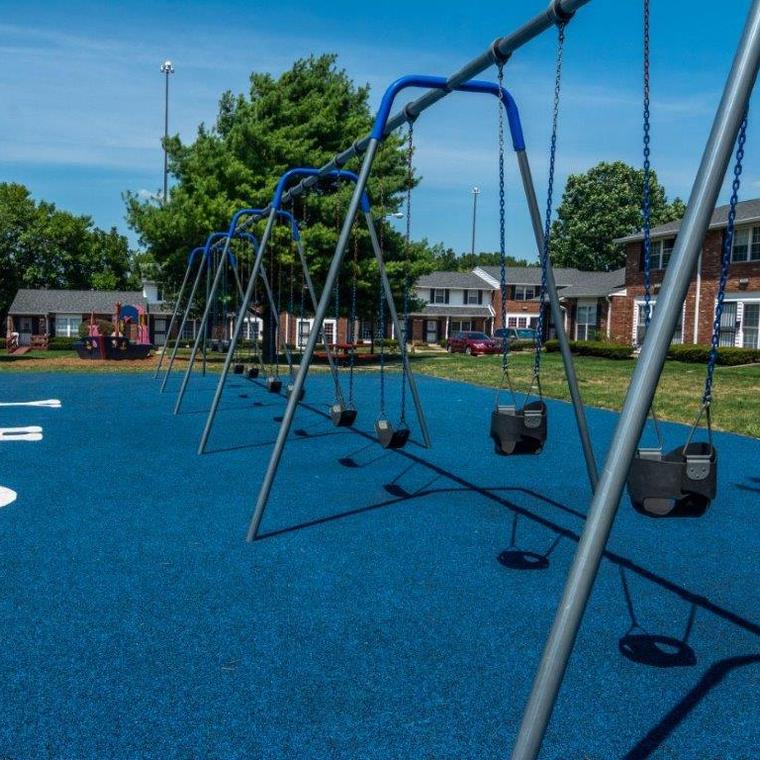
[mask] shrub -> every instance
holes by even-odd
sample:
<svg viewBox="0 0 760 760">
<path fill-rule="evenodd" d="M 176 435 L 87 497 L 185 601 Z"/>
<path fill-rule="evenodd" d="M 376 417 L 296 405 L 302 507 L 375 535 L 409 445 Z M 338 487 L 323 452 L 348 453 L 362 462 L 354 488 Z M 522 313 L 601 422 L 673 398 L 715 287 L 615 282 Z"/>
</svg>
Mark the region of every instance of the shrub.
<svg viewBox="0 0 760 760">
<path fill-rule="evenodd" d="M 79 326 L 78 331 L 79 338 L 85 338 L 89 336 L 90 324 L 87 322 L 82 321 Z"/>
<path fill-rule="evenodd" d="M 101 319 L 97 321 L 97 325 L 99 334 L 104 337 L 109 337 L 115 332 L 114 324 L 108 320 Z"/>
<path fill-rule="evenodd" d="M 627 359 L 631 357 L 632 349 L 631 345 L 616 343 L 596 341 L 570 341 L 571 352 L 578 355 L 599 357 L 617 360 Z M 559 352 L 559 343 L 556 339 L 545 342 L 545 348 L 547 352 Z"/>
<path fill-rule="evenodd" d="M 378 352 L 381 348 L 387 353 L 393 353 L 399 351 L 399 341 L 395 339 L 379 339 L 376 343 L 377 348 Z"/>
<path fill-rule="evenodd" d="M 514 351 L 531 350 L 534 348 L 534 341 L 530 340 L 512 340 L 509 344 L 509 348 L 510 352 Z"/>
<path fill-rule="evenodd" d="M 79 340 L 79 338 L 59 337 L 50 337 L 48 343 L 48 350 L 55 351 L 73 351 L 73 344 Z"/>
<path fill-rule="evenodd" d="M 725 366 L 735 366 L 754 363 L 760 363 L 760 350 L 731 347 L 722 347 L 718 349 L 717 364 Z M 703 345 L 687 345 L 673 344 L 668 351 L 668 359 L 689 363 L 699 363 L 706 364 L 709 356 L 710 347 Z"/>
<path fill-rule="evenodd" d="M 0 338 L 0 350 L 5 350 L 7 347 L 7 342 L 5 338 Z"/>
</svg>

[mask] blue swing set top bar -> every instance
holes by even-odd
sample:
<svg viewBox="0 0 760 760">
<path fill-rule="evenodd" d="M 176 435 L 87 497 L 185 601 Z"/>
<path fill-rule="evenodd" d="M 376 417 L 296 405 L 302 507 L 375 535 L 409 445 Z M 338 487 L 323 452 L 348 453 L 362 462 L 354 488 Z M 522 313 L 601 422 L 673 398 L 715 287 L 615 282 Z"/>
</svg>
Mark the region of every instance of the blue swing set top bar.
<svg viewBox="0 0 760 760">
<path fill-rule="evenodd" d="M 501 99 L 505 106 L 513 147 L 516 152 L 525 150 L 525 144 L 517 105 L 509 92 L 496 83 L 483 80 L 474 80 L 452 87 L 446 77 L 423 75 L 407 75 L 396 80 L 386 89 L 377 112 L 371 138 L 380 141 L 388 134 L 388 123 L 392 107 L 396 97 L 402 90 L 410 88 L 426 88 L 434 90 L 489 94 Z M 404 107 L 403 112 L 407 121 L 414 121 L 420 113 L 414 107 L 414 102 Z"/>
<path fill-rule="evenodd" d="M 555 25 L 568 21 L 578 9 L 587 4 L 591 0 L 552 0 L 546 10 L 538 14 L 512 33 L 496 39 L 485 51 L 445 79 L 446 86 L 431 88 L 417 99 L 409 103 L 393 116 L 387 118 L 382 137 L 385 137 L 411 118 L 416 118 L 420 113 L 477 76 L 494 64 L 507 62 L 514 51 Z M 338 154 L 329 162 L 318 170 L 318 175 L 306 177 L 286 193 L 284 201 L 301 193 L 318 182 L 319 177 L 332 171 L 341 169 L 349 160 L 364 153 L 373 138 L 372 133 L 356 140 L 349 148 Z"/>
<path fill-rule="evenodd" d="M 314 184 L 319 179 L 331 178 L 336 179 L 346 179 L 355 183 L 358 181 L 358 176 L 353 172 L 347 170 L 337 169 L 327 171 L 310 167 L 297 167 L 286 171 L 280 178 L 276 187 L 270 207 L 261 210 L 262 215 L 268 213 L 269 208 L 274 208 L 281 214 L 287 213 L 280 210 L 284 199 L 291 199 L 292 191 L 286 191 L 286 186 L 289 181 L 297 177 L 314 178 L 310 184 Z M 371 207 L 366 192 L 362 192 L 361 201 L 361 210 L 366 213 L 370 211 Z"/>
</svg>

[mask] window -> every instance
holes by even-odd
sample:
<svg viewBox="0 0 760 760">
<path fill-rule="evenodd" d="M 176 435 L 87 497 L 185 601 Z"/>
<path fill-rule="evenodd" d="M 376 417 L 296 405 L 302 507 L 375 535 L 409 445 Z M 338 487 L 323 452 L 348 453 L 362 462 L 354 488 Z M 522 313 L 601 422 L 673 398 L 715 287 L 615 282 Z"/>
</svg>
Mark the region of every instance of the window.
<svg viewBox="0 0 760 760">
<path fill-rule="evenodd" d="M 516 317 L 508 317 L 507 326 L 516 328 L 518 326 L 517 319 Z"/>
<path fill-rule="evenodd" d="M 191 340 L 195 338 L 195 320 L 188 320 L 183 327 L 181 339 L 185 340 Z"/>
<path fill-rule="evenodd" d="M 662 270 L 666 269 L 670 259 L 674 245 L 675 239 L 671 239 L 651 241 L 650 248 L 650 264 L 651 270 Z M 644 268 L 643 263 L 643 253 L 642 256 L 642 272 Z"/>
<path fill-rule="evenodd" d="M 306 320 L 302 320 L 298 322 L 298 345 L 299 349 L 303 349 L 309 337 L 311 330 L 311 321 Z"/>
<path fill-rule="evenodd" d="M 745 303 L 743 313 L 742 346 L 745 348 L 760 348 L 760 304 L 756 303 Z"/>
<path fill-rule="evenodd" d="M 325 342 L 329 344 L 332 344 L 336 342 L 335 320 L 325 320 L 323 323 L 323 327 L 322 329 Z"/>
<path fill-rule="evenodd" d="M 517 322 L 517 327 L 520 328 L 526 328 L 528 323 L 528 318 L 526 317 L 518 317 Z"/>
<path fill-rule="evenodd" d="M 576 340 L 589 340 L 593 339 L 597 323 L 597 304 L 583 304 L 579 303 L 577 307 L 575 337 Z"/>
<path fill-rule="evenodd" d="M 74 337 L 78 336 L 79 327 L 82 321 L 81 316 L 56 315 L 55 324 L 55 332 L 57 337 Z"/>
<path fill-rule="evenodd" d="M 756 226 L 751 228 L 741 228 L 735 230 L 732 247 L 732 261 L 737 262 L 760 261 L 760 226 Z"/>
<path fill-rule="evenodd" d="M 361 340 L 365 342 L 371 342 L 374 336 L 379 334 L 379 325 L 371 323 L 372 322 L 362 321 L 361 326 L 360 332 Z"/>
<path fill-rule="evenodd" d="M 436 304 L 445 304 L 445 289 L 433 289 L 433 297 L 432 302 Z"/>
<path fill-rule="evenodd" d="M 476 290 L 466 290 L 465 293 L 465 301 L 464 299 L 465 304 L 479 304 L 479 292 Z"/>
<path fill-rule="evenodd" d="M 258 341 L 261 328 L 260 320 L 257 318 L 246 317 L 243 328 L 243 339 L 247 340 Z"/>
<path fill-rule="evenodd" d="M 463 332 L 472 330 L 472 322 L 469 320 L 452 320 L 450 326 L 450 333 Z"/>
<path fill-rule="evenodd" d="M 737 302 L 728 302 L 727 300 L 724 304 L 721 316 L 719 338 L 719 346 L 728 347 L 732 347 L 736 345 L 737 320 Z"/>
<path fill-rule="evenodd" d="M 638 318 L 636 333 L 636 346 L 640 346 L 643 344 L 646 332 L 645 319 L 645 304 L 642 302 L 637 302 Z M 671 343 L 678 344 L 683 343 L 683 311 L 681 317 L 675 329 Z M 651 300 L 650 322 L 654 315 L 656 302 Z"/>
<path fill-rule="evenodd" d="M 514 300 L 519 301 L 524 301 L 533 299 L 537 295 L 537 290 L 535 286 L 521 285 L 516 285 L 514 289 Z"/>
</svg>

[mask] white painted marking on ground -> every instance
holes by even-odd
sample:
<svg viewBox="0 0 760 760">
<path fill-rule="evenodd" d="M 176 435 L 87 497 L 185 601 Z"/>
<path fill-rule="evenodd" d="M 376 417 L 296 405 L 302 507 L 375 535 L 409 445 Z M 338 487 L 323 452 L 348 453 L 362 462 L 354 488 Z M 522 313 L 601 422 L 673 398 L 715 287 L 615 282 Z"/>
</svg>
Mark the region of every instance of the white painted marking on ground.
<svg viewBox="0 0 760 760">
<path fill-rule="evenodd" d="M 17 493 L 9 488 L 0 485 L 0 508 L 7 506 L 12 503 L 17 499 Z"/>
<path fill-rule="evenodd" d="M 45 400 L 41 400 L 24 402 L 0 402 L 0 407 L 28 407 L 51 408 L 61 408 L 61 401 L 57 399 L 49 399 Z"/>
</svg>

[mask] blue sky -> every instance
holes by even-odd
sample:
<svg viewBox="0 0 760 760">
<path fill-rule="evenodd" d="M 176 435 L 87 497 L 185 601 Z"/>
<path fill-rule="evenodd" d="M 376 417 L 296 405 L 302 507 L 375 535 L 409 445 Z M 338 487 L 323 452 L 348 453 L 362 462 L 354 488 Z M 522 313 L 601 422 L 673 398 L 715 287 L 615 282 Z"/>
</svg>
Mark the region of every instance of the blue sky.
<svg viewBox="0 0 760 760">
<path fill-rule="evenodd" d="M 346 2 L 261 4 L 228 2 L 16 2 L 0 1 L 0 179 L 25 183 L 35 195 L 75 212 L 91 214 L 98 225 L 127 231 L 121 194 L 125 189 L 154 193 L 162 183 L 163 80 L 158 67 L 167 56 L 177 67 L 171 81 L 170 130 L 191 141 L 199 123 L 214 121 L 218 96 L 226 89 L 245 92 L 252 69 L 280 73 L 298 56 L 336 51 L 340 63 L 358 83 L 370 83 L 374 106 L 387 83 L 406 73 L 449 74 L 491 42 L 545 8 L 546 0 L 414 3 L 359 4 Z M 621 159 L 637 165 L 641 162 L 641 47 L 640 2 L 594 1 L 579 11 L 568 30 L 558 161 L 559 191 L 569 173 L 585 170 L 598 161 Z M 722 6 L 694 0 L 685 14 L 681 3 L 653 2 L 653 163 L 670 196 L 687 196 L 750 1 L 732 0 Z M 494 250 L 497 246 L 496 104 L 492 98 L 454 94 L 424 114 L 417 123 L 417 169 L 424 179 L 414 198 L 413 235 L 469 251 L 473 184 L 480 187 L 477 249 Z M 551 33 L 521 49 L 506 68 L 506 83 L 519 105 L 539 196 L 545 195 L 555 36 Z M 529 223 L 513 160 L 508 169 L 508 247 L 514 256 L 536 258 Z M 742 198 L 760 194 L 760 179 L 751 126 Z M 346 145 L 358 136 L 346 134 Z"/>
</svg>

